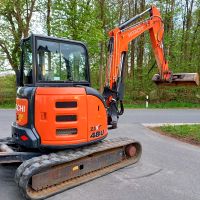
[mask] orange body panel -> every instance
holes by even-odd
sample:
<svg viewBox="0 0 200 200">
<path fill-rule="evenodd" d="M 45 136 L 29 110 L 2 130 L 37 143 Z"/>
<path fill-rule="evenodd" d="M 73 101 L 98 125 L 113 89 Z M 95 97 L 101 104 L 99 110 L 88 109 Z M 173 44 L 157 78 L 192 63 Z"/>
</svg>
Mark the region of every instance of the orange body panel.
<svg viewBox="0 0 200 200">
<path fill-rule="evenodd" d="M 101 101 L 101 100 L 96 97 L 97 96 L 87 95 L 88 113 L 88 128 L 89 130 L 88 141 L 91 141 L 103 137 L 101 136 L 105 136 L 108 134 L 107 125 L 107 115 L 105 107 Z"/>
<path fill-rule="evenodd" d="M 28 122 L 28 101 L 27 99 L 23 99 L 17 98 L 16 101 L 16 123 L 20 126 L 25 126 Z"/>
<path fill-rule="evenodd" d="M 80 87 L 61 87 L 57 88 L 53 87 L 45 88 L 40 87 L 36 89 L 35 98 L 35 127 L 41 139 L 41 145 L 50 145 L 54 146 L 79 144 L 87 142 L 94 139 L 100 138 L 107 134 L 106 130 L 107 120 L 105 107 L 104 107 L 102 102 L 96 97 L 92 96 L 86 94 L 85 89 Z M 104 134 L 94 138 L 90 138 L 90 132 L 91 126 L 96 126 L 101 124 L 101 129 L 105 129 Z M 56 102 L 76 102 L 77 106 L 73 107 L 60 108 L 56 107 Z M 66 130 L 70 130 L 72 134 L 63 134 Z M 98 105 L 101 109 L 97 114 Z M 57 116 L 61 118 L 61 121 L 57 118 Z M 62 117 L 68 117 L 66 120 Z M 68 122 L 68 118 L 70 119 Z M 61 132 L 61 134 L 57 133 Z"/>
</svg>

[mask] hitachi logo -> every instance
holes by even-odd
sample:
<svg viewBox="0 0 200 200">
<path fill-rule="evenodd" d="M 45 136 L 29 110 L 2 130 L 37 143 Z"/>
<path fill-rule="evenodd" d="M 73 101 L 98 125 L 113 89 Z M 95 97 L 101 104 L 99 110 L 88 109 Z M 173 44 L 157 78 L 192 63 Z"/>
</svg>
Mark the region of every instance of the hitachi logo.
<svg viewBox="0 0 200 200">
<path fill-rule="evenodd" d="M 25 112 L 25 106 L 24 105 L 20 105 L 16 104 L 16 110 L 19 112 Z"/>
<path fill-rule="evenodd" d="M 140 31 L 141 33 L 144 29 L 144 27 L 140 27 L 132 31 L 128 34 L 128 36 L 130 39 L 133 35 L 140 34 Z"/>
</svg>

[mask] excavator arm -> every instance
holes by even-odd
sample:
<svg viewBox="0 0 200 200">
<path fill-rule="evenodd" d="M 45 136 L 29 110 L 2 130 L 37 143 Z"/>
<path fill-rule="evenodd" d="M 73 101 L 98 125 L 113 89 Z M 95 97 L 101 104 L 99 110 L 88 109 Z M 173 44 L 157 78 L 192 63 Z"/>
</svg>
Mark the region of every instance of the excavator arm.
<svg viewBox="0 0 200 200">
<path fill-rule="evenodd" d="M 118 27 L 110 31 L 109 34 L 110 38 L 108 47 L 109 55 L 107 64 L 106 79 L 104 90 L 104 96 L 106 100 L 108 108 L 108 123 L 114 127 L 117 125 L 117 120 L 119 115 L 123 114 L 123 102 L 122 104 L 124 93 L 124 80 L 125 58 L 128 51 L 128 44 L 133 40 L 139 36 L 146 31 L 149 31 L 152 47 L 155 57 L 159 72 L 159 74 L 154 75 L 153 80 L 156 84 L 169 85 L 199 85 L 199 77 L 197 73 L 189 73 L 173 74 L 169 68 L 168 63 L 165 57 L 164 50 L 163 40 L 164 30 L 164 26 L 159 10 L 155 6 L 151 6 L 150 8 L 145 11 L 122 24 Z M 136 23 L 132 25 L 131 24 L 149 12 L 151 17 Z M 118 103 L 120 103 L 121 110 L 119 112 L 118 108 Z"/>
</svg>

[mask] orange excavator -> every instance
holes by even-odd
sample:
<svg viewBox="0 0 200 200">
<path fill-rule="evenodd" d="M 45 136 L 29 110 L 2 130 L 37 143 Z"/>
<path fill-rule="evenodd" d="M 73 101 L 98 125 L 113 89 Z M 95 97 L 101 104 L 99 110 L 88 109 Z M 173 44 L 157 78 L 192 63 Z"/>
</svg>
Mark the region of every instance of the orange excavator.
<svg viewBox="0 0 200 200">
<path fill-rule="evenodd" d="M 169 70 L 167 62 L 164 55 L 163 42 L 164 27 L 160 14 L 157 8 L 153 6 L 137 16 L 136 16 L 109 32 L 110 39 L 108 47 L 109 53 L 106 79 L 103 94 L 101 94 L 96 90 L 91 87 L 88 54 L 86 46 L 81 42 L 32 34 L 29 38 L 22 39 L 21 46 L 22 52 L 21 57 L 20 74 L 17 78 L 18 88 L 16 102 L 16 120 L 12 125 L 12 138 L 0 139 L 0 163 L 10 163 L 17 162 L 22 163 L 16 171 L 15 180 L 22 194 L 25 199 L 43 199 L 96 178 L 137 162 L 140 158 L 142 149 L 140 143 L 131 138 L 119 138 L 104 140 L 108 133 L 108 125 L 116 129 L 119 116 L 123 114 L 124 79 L 125 57 L 128 50 L 128 44 L 145 31 L 149 30 L 152 46 L 160 74 L 155 75 L 153 79 L 157 84 L 175 85 L 182 84 L 199 85 L 198 74 L 194 73 L 180 74 L 174 74 Z M 149 12 L 150 17 L 142 21 L 133 24 L 137 19 Z"/>
</svg>

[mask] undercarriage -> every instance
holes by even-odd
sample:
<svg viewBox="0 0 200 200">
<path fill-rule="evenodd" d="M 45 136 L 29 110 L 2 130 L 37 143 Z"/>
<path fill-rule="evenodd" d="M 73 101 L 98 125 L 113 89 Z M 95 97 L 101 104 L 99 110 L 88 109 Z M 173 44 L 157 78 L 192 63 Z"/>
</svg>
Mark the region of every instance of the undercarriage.
<svg viewBox="0 0 200 200">
<path fill-rule="evenodd" d="M 133 139 L 127 138 L 117 138 L 103 141 L 93 144 L 78 148 L 48 153 L 45 154 L 40 152 L 27 152 L 19 151 L 13 142 L 11 138 L 5 138 L 0 141 L 0 163 L 15 163 L 17 162 L 22 163 L 16 171 L 15 180 L 24 198 L 33 200 L 40 199 L 44 199 L 51 196 L 102 176 L 127 166 L 137 163 L 140 158 L 142 150 L 141 145 Z"/>
</svg>

